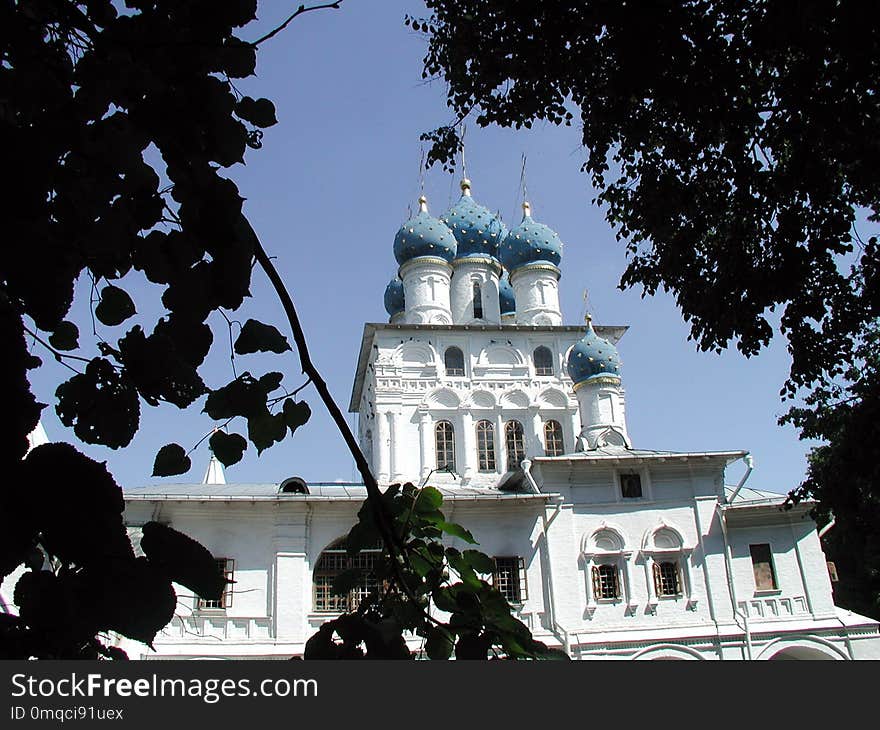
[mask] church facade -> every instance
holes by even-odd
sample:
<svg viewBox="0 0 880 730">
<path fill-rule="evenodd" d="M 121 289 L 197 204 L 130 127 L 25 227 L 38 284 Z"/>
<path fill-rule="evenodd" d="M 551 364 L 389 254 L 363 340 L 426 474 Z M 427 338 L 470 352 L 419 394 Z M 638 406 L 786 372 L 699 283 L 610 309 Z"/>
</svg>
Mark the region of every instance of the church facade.
<svg viewBox="0 0 880 730">
<path fill-rule="evenodd" d="M 438 219 L 430 215 L 423 197 L 418 214 L 402 226 L 393 243 L 399 270 L 384 293 L 389 322 L 365 324 L 349 408 L 358 414 L 358 439 L 381 485 L 408 481 L 436 486 L 443 495 L 446 518 L 465 525 L 496 564 L 492 579 L 536 637 L 578 659 L 880 659 L 878 623 L 834 606 L 829 571 L 807 503 L 782 510 L 783 495 L 748 488 L 751 461 L 747 452 L 657 452 L 634 445 L 626 428 L 626 402 L 617 344 L 627 331 L 625 326 L 563 324 L 558 297 L 563 247 L 556 232 L 533 219 L 527 203 L 522 221 L 512 229 L 474 199 L 465 179 L 460 200 Z M 220 466 L 213 460 L 203 483 L 126 489 L 126 518 L 135 545 L 140 524 L 163 521 L 201 541 L 220 561 L 233 583 L 220 601 L 205 602 L 180 590 L 178 614 L 150 649 L 124 641 L 132 658 L 284 658 L 301 655 L 306 641 L 322 623 L 355 606 L 369 582 L 340 597 L 329 591 L 334 576 L 352 565 L 342 543 L 366 494 L 362 485 L 332 483 L 226 484 Z M 725 484 L 725 470 L 743 460 L 746 472 L 736 485 Z M 367 568 L 375 556 L 366 551 L 354 559 Z"/>
</svg>

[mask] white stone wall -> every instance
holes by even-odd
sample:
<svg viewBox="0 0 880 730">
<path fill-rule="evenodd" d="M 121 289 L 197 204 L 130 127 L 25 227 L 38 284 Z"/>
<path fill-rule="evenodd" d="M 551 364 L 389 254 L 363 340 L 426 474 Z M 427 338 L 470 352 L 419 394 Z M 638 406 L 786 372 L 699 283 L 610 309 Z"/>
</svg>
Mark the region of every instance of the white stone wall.
<svg viewBox="0 0 880 730">
<path fill-rule="evenodd" d="M 405 321 L 411 324 L 452 324 L 452 317 L 450 303 L 450 280 L 452 272 L 452 266 L 442 259 L 433 257 L 420 257 L 404 263 L 400 268 L 399 275 L 403 282 L 406 312 Z"/>
<path fill-rule="evenodd" d="M 499 264 L 492 259 L 473 257 L 458 259 L 453 262 L 454 271 L 451 280 L 450 298 L 453 324 L 467 324 L 478 322 L 498 324 L 501 320 L 499 293 L 499 277 L 501 270 Z M 479 319 L 474 316 L 474 283 L 480 284 L 481 302 L 483 315 Z"/>
<path fill-rule="evenodd" d="M 577 331 L 551 331 L 480 329 L 425 330 L 421 329 L 377 330 L 367 371 L 359 413 L 361 438 L 380 483 L 420 480 L 436 467 L 434 428 L 440 420 L 449 420 L 455 429 L 457 478 L 447 474 L 437 475 L 434 480 L 460 484 L 495 483 L 507 469 L 507 453 L 504 436 L 505 423 L 514 418 L 524 427 L 526 457 L 544 455 L 544 423 L 555 419 L 562 427 L 565 452 L 572 452 L 580 429 L 578 405 L 565 369 L 565 353 L 582 335 Z M 487 473 L 478 470 L 475 425 L 480 420 L 488 420 L 495 428 L 496 469 Z M 543 344 L 554 354 L 554 376 L 536 376 L 532 354 Z M 464 376 L 447 376 L 443 355 L 449 347 L 458 347 L 464 355 Z"/>
<path fill-rule="evenodd" d="M 514 291 L 516 304 L 516 323 L 526 325 L 562 325 L 562 317 L 559 300 L 559 291 L 558 286 L 559 270 L 547 265 L 540 264 L 536 265 L 527 265 L 513 271 L 510 276 L 511 285 Z"/>
</svg>

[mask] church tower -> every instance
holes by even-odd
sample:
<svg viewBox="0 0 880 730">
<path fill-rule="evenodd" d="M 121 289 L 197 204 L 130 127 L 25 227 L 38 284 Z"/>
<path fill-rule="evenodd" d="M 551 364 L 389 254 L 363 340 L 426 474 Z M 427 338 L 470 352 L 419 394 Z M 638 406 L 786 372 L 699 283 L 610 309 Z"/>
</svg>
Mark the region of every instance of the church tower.
<svg viewBox="0 0 880 730">
<path fill-rule="evenodd" d="M 457 243 L 456 256 L 452 263 L 454 271 L 451 283 L 451 303 L 453 322 L 457 324 L 482 323 L 499 324 L 501 320 L 499 285 L 502 268 L 498 258 L 500 244 L 507 234 L 507 229 L 498 217 L 474 201 L 471 194 L 471 182 L 466 178 L 461 181 L 462 197 L 441 219 L 452 231 Z"/>
<path fill-rule="evenodd" d="M 456 256 L 456 240 L 449 228 L 441 221 L 428 213 L 427 199 L 423 195 L 419 199 L 419 213 L 400 228 L 394 239 L 394 253 L 400 267 L 398 274 L 403 286 L 403 299 L 405 303 L 405 321 L 410 324 L 449 324 L 453 322 L 450 307 L 450 282 L 452 271 L 451 263 Z"/>
<path fill-rule="evenodd" d="M 629 443 L 622 420 L 622 394 L 616 369 L 611 383 L 611 359 L 603 380 L 590 370 L 598 352 L 604 356 L 626 329 L 562 325 L 558 287 L 563 244 L 555 231 L 532 219 L 528 202 L 521 223 L 510 232 L 498 216 L 472 199 L 470 181 L 464 179 L 461 198 L 438 219 L 430 216 L 423 196 L 418 214 L 404 223 L 393 240 L 399 274 L 385 288 L 384 303 L 390 322 L 366 324 L 349 410 L 359 412 L 359 441 L 380 483 L 426 481 L 451 486 L 495 488 L 508 472 L 518 470 L 525 459 L 570 454 L 603 443 Z M 590 367 L 582 366 L 581 352 Z"/>
</svg>

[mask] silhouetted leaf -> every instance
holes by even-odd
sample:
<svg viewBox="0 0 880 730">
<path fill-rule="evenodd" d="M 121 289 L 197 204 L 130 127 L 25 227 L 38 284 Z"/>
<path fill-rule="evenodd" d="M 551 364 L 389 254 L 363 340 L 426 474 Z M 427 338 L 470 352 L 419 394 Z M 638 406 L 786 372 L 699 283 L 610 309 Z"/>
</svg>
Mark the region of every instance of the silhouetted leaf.
<svg viewBox="0 0 880 730">
<path fill-rule="evenodd" d="M 349 568 L 340 573 L 334 579 L 331 588 L 332 593 L 339 595 L 345 595 L 362 582 L 363 578 L 363 571 L 359 568 Z"/>
<path fill-rule="evenodd" d="M 95 316 L 103 323 L 110 326 L 118 325 L 136 313 L 134 304 L 130 296 L 123 289 L 109 284 L 101 291 L 99 303 L 95 309 Z"/>
<path fill-rule="evenodd" d="M 185 473 L 189 471 L 191 467 L 191 460 L 182 447 L 175 443 L 171 443 L 162 447 L 157 454 L 154 463 L 152 475 L 161 477 L 177 475 Z"/>
<path fill-rule="evenodd" d="M 64 425 L 73 427 L 77 437 L 88 443 L 118 448 L 128 445 L 139 427 L 140 406 L 137 392 L 124 373 L 118 370 L 105 358 L 94 358 L 87 365 L 84 373 L 75 375 L 57 387 L 56 394 L 57 399 L 56 412 Z"/>
<path fill-rule="evenodd" d="M 258 127 L 266 128 L 275 125 L 277 121 L 274 104 L 269 99 L 261 98 L 255 100 L 249 96 L 245 96 L 236 104 L 235 113 L 241 118 L 250 122 Z"/>
<path fill-rule="evenodd" d="M 304 425 L 309 419 L 311 415 L 311 411 L 309 405 L 305 402 L 295 402 L 289 398 L 284 400 L 282 411 L 284 421 L 289 430 L 292 435 L 298 427 Z"/>
<path fill-rule="evenodd" d="M 230 466 L 237 463 L 243 458 L 243 454 L 247 447 L 247 441 L 243 437 L 236 433 L 228 434 L 220 430 L 216 430 L 209 439 L 209 444 L 212 452 L 217 459 L 225 466 Z"/>
<path fill-rule="evenodd" d="M 62 321 L 55 329 L 49 337 L 49 344 L 58 350 L 67 351 L 78 348 L 78 341 L 79 331 L 77 327 L 74 323 L 67 321 Z"/>
<path fill-rule="evenodd" d="M 248 418 L 248 439 L 256 446 L 259 453 L 270 447 L 275 443 L 283 440 L 287 432 L 287 427 L 282 413 L 274 414 L 264 411 Z"/>
<path fill-rule="evenodd" d="M 273 352 L 279 354 L 291 349 L 286 339 L 274 326 L 265 324 L 253 319 L 248 319 L 242 328 L 234 344 L 234 349 L 236 353 L 241 355 L 258 352 Z"/>
<path fill-rule="evenodd" d="M 205 600 L 219 600 L 227 586 L 227 581 L 216 560 L 206 548 L 196 541 L 180 532 L 160 523 L 148 522 L 142 528 L 141 546 L 146 556 L 155 567 L 163 572 L 173 581 L 188 588 Z"/>
</svg>

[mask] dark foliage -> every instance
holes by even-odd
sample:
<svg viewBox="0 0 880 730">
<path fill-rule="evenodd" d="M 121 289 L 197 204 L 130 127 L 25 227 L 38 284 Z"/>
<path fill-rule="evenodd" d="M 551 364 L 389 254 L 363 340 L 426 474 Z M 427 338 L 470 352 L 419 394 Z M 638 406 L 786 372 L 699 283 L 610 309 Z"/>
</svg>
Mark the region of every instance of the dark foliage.
<svg viewBox="0 0 880 730">
<path fill-rule="evenodd" d="M 226 310 L 237 310 L 249 294 L 253 264 L 258 264 L 268 276 L 285 309 L 302 367 L 350 448 L 370 495 L 349 542 L 364 534 L 385 544 L 384 589 L 355 614 L 331 623 L 309 642 L 309 656 L 409 656 L 403 632 L 413 629 L 426 638 L 429 656 L 485 658 L 490 648 L 515 657 L 551 656 L 513 616 L 507 603 L 474 572 L 487 558 L 442 547 L 442 535 L 473 541 L 466 529 L 443 520 L 438 492 L 408 488 L 382 496 L 346 422 L 313 364 L 290 296 L 245 216 L 237 186 L 219 172 L 242 161 L 247 148 L 260 148 L 264 129 L 278 122 L 272 101 L 241 96 L 232 81 L 255 73 L 258 46 L 303 13 L 340 4 L 301 6 L 275 31 L 252 43 L 238 38 L 234 31 L 256 17 L 256 0 L 126 0 L 124 9 L 108 0 L 23 0 L 1 4 L 0 138 L 17 182 L 2 199 L 2 214 L 16 251 L 0 257 L 0 335 L 10 372 L 0 383 L 8 413 L 0 443 L 0 468 L 8 480 L 0 493 L 0 573 L 5 576 L 24 564 L 13 598 L 21 614 L 0 616 L 0 658 L 124 658 L 117 648 L 104 646 L 102 633 L 111 631 L 149 644 L 173 616 L 176 603 L 172 580 L 213 601 L 219 598 L 226 582 L 212 556 L 194 540 L 154 522 L 143 526 L 143 557 L 136 557 L 122 521 L 123 495 L 105 468 L 66 444 L 45 445 L 27 453 L 27 435 L 36 426 L 41 408 L 30 392 L 26 371 L 40 364 L 28 351 L 25 334 L 76 373 L 56 390 L 58 416 L 84 442 L 118 448 L 128 446 L 139 427 L 141 405 L 186 408 L 205 396 L 203 411 L 220 422 L 209 441 L 218 459 L 228 465 L 240 461 L 248 440 L 221 430 L 236 417 L 246 421 L 248 439 L 260 453 L 308 422 L 311 407 L 284 391 L 280 371 L 254 376 L 246 371 L 224 386 L 210 389 L 198 372 L 215 339 L 206 320 L 217 311 L 232 329 Z M 248 319 L 233 345 L 234 355 L 287 352 L 292 347 L 277 328 Z M 150 324 L 120 280 L 131 275 L 160 286 L 165 315 Z M 90 294 L 98 355 L 81 355 L 81 327 L 67 319 L 76 292 Z M 190 470 L 189 452 L 172 442 L 156 454 L 154 475 L 171 476 Z M 428 595 L 458 623 L 440 626 L 425 615 Z M 447 586 L 446 565 L 456 567 L 463 583 Z"/>
<path fill-rule="evenodd" d="M 879 408 L 877 380 L 880 252 L 875 236 L 860 236 L 854 225 L 861 208 L 874 228 L 880 211 L 880 88 L 880 5 L 812 0 L 792 5 L 754 0 L 704 0 L 631 5 L 607 0 L 539 3 L 503 0 L 426 0 L 432 17 L 406 21 L 428 35 L 425 76 L 442 75 L 448 83 L 448 102 L 459 120 L 473 113 L 479 125 L 527 127 L 538 121 L 569 125 L 579 112 L 587 158 L 584 166 L 630 259 L 620 286 L 672 292 L 700 349 L 721 351 L 733 342 L 746 357 L 759 353 L 777 330 L 786 338 L 793 363 L 781 395 L 806 401 L 783 418 L 827 444 L 811 456 L 809 477 L 793 497 L 819 499 L 821 512 L 838 515 L 837 539 L 867 549 L 859 580 L 876 586 L 880 563 L 872 546 L 880 527 L 875 509 L 880 443 L 861 421 Z M 450 165 L 459 141 L 453 124 L 426 135 L 435 144 L 428 159 Z"/>
</svg>

